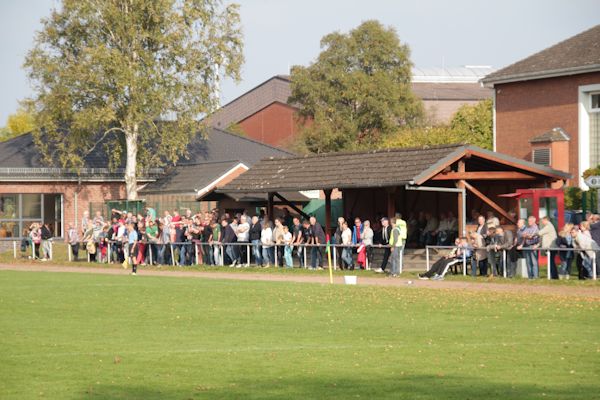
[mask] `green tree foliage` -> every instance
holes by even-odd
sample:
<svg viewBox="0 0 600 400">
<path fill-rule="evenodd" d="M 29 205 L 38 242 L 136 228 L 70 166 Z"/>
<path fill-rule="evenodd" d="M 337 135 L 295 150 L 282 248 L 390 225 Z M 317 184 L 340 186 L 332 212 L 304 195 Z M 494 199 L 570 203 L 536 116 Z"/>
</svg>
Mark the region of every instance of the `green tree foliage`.
<svg viewBox="0 0 600 400">
<path fill-rule="evenodd" d="M 63 0 L 61 7 L 53 11 L 50 17 L 42 21 L 43 27 L 36 37 L 33 49 L 27 55 L 25 66 L 34 85 L 36 96 L 29 102 L 36 114 L 36 142 L 48 160 L 63 166 L 80 167 L 86 154 L 100 142 L 109 150 L 114 163 L 119 163 L 125 155 L 125 179 L 128 199 L 137 198 L 137 174 L 147 168 L 175 161 L 183 154 L 190 139 L 198 132 L 200 117 L 215 107 L 214 89 L 221 74 L 238 80 L 242 61 L 242 37 L 237 5 L 223 5 L 221 0 Z"/>
<path fill-rule="evenodd" d="M 493 133 L 492 104 L 491 100 L 485 100 L 473 105 L 464 105 L 459 108 L 448 125 L 433 126 L 433 127 L 422 126 L 400 130 L 397 134 L 390 136 L 383 141 L 381 147 L 388 148 L 413 147 L 448 144 L 459 143 L 463 143 L 472 144 L 487 149 L 492 149 L 493 145 Z"/>
<path fill-rule="evenodd" d="M 0 128 L 0 141 L 4 141 L 25 133 L 32 132 L 35 128 L 35 119 L 34 115 L 23 108 L 19 108 L 16 112 L 12 114 L 7 118 L 7 122 L 5 127 Z"/>
<path fill-rule="evenodd" d="M 305 122 L 302 136 L 307 149 L 313 152 L 329 152 L 350 149 L 375 147 L 385 138 L 402 126 L 413 127 L 421 122 L 423 114 L 422 102 L 411 91 L 411 72 L 410 51 L 407 45 L 401 43 L 394 29 L 385 27 L 377 21 L 367 21 L 346 34 L 335 32 L 327 35 L 320 40 L 322 50 L 315 62 L 308 67 L 294 66 L 291 73 L 291 84 L 292 94 L 289 101 L 300 105 L 300 118 Z"/>
</svg>

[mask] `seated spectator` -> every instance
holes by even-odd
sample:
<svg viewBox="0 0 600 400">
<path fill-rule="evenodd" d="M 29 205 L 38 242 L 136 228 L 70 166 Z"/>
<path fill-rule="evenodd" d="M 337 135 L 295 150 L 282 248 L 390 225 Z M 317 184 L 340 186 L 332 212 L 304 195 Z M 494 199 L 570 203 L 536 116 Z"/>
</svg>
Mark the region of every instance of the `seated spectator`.
<svg viewBox="0 0 600 400">
<path fill-rule="evenodd" d="M 441 258 L 435 262 L 429 271 L 418 275 L 419 279 L 424 280 L 430 279 L 435 280 L 443 280 L 445 275 L 450 267 L 461 262 L 466 258 L 471 257 L 471 251 L 468 247 L 468 241 L 465 237 L 455 239 L 455 248 L 452 249 L 449 254 Z"/>
<path fill-rule="evenodd" d="M 425 213 L 426 224 L 422 232 L 421 237 L 421 245 L 426 246 L 434 243 L 433 239 L 435 236 L 439 224 L 437 219 L 430 213 Z"/>
</svg>

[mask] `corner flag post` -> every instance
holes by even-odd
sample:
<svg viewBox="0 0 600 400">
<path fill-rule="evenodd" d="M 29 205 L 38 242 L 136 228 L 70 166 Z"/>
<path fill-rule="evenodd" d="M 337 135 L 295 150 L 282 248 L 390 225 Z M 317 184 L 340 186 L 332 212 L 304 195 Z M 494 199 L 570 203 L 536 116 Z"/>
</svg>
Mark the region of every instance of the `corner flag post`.
<svg viewBox="0 0 600 400">
<path fill-rule="evenodd" d="M 332 264 L 331 257 L 330 242 L 330 238 L 329 233 L 326 237 L 326 251 L 328 260 L 329 272 L 329 276 L 330 284 L 333 284 L 333 279 Z"/>
</svg>

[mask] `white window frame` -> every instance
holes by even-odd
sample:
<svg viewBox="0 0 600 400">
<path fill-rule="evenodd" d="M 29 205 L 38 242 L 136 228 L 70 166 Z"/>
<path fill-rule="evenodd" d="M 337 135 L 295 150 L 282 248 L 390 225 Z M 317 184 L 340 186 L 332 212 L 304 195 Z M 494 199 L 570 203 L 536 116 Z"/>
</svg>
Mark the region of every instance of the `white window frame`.
<svg viewBox="0 0 600 400">
<path fill-rule="evenodd" d="M 593 108 L 592 105 L 592 97 L 595 96 L 599 96 L 600 98 L 600 91 L 598 92 L 590 92 L 589 95 L 590 102 L 589 103 L 589 111 L 590 113 L 595 112 L 600 112 L 600 102 L 599 105 L 597 108 Z"/>
<path fill-rule="evenodd" d="M 590 168 L 590 151 L 589 147 L 590 143 L 590 125 L 589 116 L 591 105 L 591 93 L 595 93 L 600 92 L 600 84 L 594 84 L 588 85 L 579 86 L 578 107 L 578 125 L 579 161 L 578 159 L 580 177 L 578 177 L 579 183 L 579 187 L 585 190 L 589 189 L 581 175 L 584 171 Z"/>
</svg>

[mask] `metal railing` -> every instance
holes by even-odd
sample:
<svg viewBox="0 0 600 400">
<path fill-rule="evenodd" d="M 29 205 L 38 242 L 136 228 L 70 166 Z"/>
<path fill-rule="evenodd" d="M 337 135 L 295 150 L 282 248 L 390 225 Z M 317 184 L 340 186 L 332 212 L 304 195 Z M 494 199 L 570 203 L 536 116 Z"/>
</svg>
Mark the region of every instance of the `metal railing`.
<svg viewBox="0 0 600 400">
<path fill-rule="evenodd" d="M 590 257 L 592 262 L 591 273 L 592 280 L 597 280 L 596 259 L 596 251 L 600 251 L 600 250 L 573 248 L 558 248 L 554 247 L 546 248 L 528 248 L 526 247 L 518 251 L 528 251 L 545 252 L 548 260 L 547 271 L 547 278 L 548 280 L 552 279 L 551 262 L 552 257 L 558 253 L 572 252 L 579 253 L 583 252 L 584 253 L 591 252 L 594 254 Z M 483 249 L 471 247 L 449 246 L 442 246 L 428 245 L 426 248 L 426 268 L 428 272 L 431 268 L 430 259 L 430 249 L 454 249 L 458 248 L 472 251 L 472 258 L 475 251 Z M 502 256 L 503 277 L 507 278 L 507 249 L 501 249 L 496 252 L 502 252 Z M 466 276 L 467 257 L 465 252 L 462 253 L 463 276 Z M 491 268 L 492 274 L 494 276 L 494 268 Z"/>
</svg>

